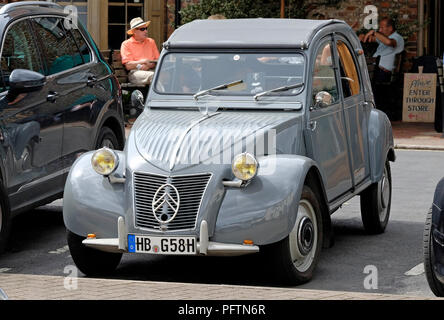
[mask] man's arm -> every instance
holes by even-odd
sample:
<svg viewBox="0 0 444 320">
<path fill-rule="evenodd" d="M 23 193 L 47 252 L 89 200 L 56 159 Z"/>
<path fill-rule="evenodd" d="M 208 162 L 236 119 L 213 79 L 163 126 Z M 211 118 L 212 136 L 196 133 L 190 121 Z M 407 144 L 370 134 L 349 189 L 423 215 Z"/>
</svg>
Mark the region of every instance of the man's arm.
<svg viewBox="0 0 444 320">
<path fill-rule="evenodd" d="M 129 62 L 125 63 L 125 66 L 128 71 L 137 69 L 146 71 L 155 67 L 155 62 L 151 61 L 153 60 L 145 59 L 141 59 L 143 60 L 133 61 L 127 61 Z M 137 67 L 139 64 L 139 68 Z"/>
<path fill-rule="evenodd" d="M 389 38 L 379 32 L 375 30 L 373 30 L 369 32 L 369 33 L 373 31 L 373 36 L 375 37 L 383 43 L 388 46 L 390 46 L 394 48 L 398 45 L 397 44 L 396 40 Z"/>
</svg>

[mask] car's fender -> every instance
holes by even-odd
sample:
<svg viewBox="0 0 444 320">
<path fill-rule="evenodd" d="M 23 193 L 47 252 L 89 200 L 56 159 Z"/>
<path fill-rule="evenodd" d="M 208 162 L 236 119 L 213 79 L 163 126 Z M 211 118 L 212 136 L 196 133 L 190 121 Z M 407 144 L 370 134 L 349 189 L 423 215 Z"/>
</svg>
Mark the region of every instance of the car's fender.
<svg viewBox="0 0 444 320">
<path fill-rule="evenodd" d="M 386 114 L 379 110 L 375 109 L 371 109 L 369 117 L 368 132 L 369 153 L 371 178 L 372 182 L 378 182 L 382 177 L 386 160 L 395 161 L 394 144 L 391 124 Z"/>
<path fill-rule="evenodd" d="M 278 155 L 259 158 L 259 169 L 258 174 L 246 188 L 228 188 L 220 208 L 212 241 L 231 243 L 241 243 L 245 240 L 251 240 L 258 245 L 270 244 L 281 240 L 289 234 L 295 224 L 298 205 L 306 178 L 310 169 L 318 167 L 313 160 L 306 157 L 293 155 Z M 325 198 L 325 190 L 324 194 L 317 196 L 321 203 Z"/>
<path fill-rule="evenodd" d="M 81 236 L 86 236 L 90 233 L 94 233 L 99 238 L 117 238 L 117 221 L 119 216 L 124 216 L 125 210 L 124 184 L 111 184 L 108 179 L 95 172 L 91 165 L 91 159 L 93 150 L 84 154 L 75 161 L 70 171 L 65 185 L 63 207 L 63 217 L 66 228 L 72 232 Z M 115 151 L 119 158 L 119 165 L 114 175 L 122 177 L 125 167 L 124 152 Z"/>
</svg>

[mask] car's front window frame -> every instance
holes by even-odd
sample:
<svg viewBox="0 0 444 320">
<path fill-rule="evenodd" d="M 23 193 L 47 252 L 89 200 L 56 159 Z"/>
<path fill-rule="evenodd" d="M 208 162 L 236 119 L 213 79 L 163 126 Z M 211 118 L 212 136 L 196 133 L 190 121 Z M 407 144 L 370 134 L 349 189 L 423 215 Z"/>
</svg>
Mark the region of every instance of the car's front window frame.
<svg viewBox="0 0 444 320">
<path fill-rule="evenodd" d="M 254 50 L 249 49 L 243 50 L 218 50 L 207 50 L 196 52 L 196 50 L 171 50 L 162 55 L 154 78 L 152 88 L 154 93 L 164 97 L 169 96 L 179 97 L 180 96 L 190 98 L 199 91 L 186 93 L 184 92 L 163 92 L 157 89 L 158 83 L 161 72 L 162 65 L 171 54 L 193 54 L 200 55 L 207 54 L 236 55 L 255 54 L 272 56 L 273 55 L 287 55 L 290 57 L 294 57 L 299 56 L 302 61 L 302 73 L 295 76 L 300 77 L 302 83 L 305 79 L 307 58 L 303 50 L 268 49 L 258 50 L 260 49 Z M 252 99 L 256 93 L 236 93 L 234 90 L 227 94 L 227 90 L 223 92 L 215 93 L 219 96 L 229 96 L 239 98 L 245 98 Z M 275 93 L 269 95 L 274 97 L 281 96 L 289 97 L 298 95 L 303 92 L 302 88 L 295 93 L 292 93 L 292 91 Z M 237 79 L 241 81 L 245 79 Z M 208 88 L 200 88 L 203 90 Z M 271 90 L 275 88 L 267 88 Z"/>
</svg>

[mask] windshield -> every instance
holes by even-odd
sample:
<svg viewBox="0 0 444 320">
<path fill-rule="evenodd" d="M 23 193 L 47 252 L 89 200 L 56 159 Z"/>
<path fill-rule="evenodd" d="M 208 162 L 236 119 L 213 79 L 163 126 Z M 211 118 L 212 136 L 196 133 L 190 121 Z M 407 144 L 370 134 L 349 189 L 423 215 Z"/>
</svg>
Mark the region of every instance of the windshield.
<svg viewBox="0 0 444 320">
<path fill-rule="evenodd" d="M 164 57 L 158 70 L 158 76 L 154 88 L 157 93 L 164 94 L 184 94 L 193 95 L 202 91 L 239 81 L 237 85 L 231 85 L 216 91 L 209 90 L 207 94 L 230 95 L 241 95 L 254 96 L 262 92 L 285 86 L 291 86 L 303 82 L 304 56 L 298 53 L 184 53 L 170 53 Z M 272 95 L 293 95 L 298 93 L 302 90 L 298 87 L 291 89 L 272 93 Z"/>
</svg>

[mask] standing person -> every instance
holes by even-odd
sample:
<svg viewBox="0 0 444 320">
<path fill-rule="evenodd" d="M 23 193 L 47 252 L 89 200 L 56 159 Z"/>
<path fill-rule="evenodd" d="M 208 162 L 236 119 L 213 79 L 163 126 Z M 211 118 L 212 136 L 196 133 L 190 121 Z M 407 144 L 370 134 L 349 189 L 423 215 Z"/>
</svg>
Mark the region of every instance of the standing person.
<svg viewBox="0 0 444 320">
<path fill-rule="evenodd" d="M 380 56 L 379 67 L 375 71 L 375 81 L 380 83 L 383 82 L 390 82 L 393 71 L 395 67 L 395 58 L 396 54 L 401 53 L 404 49 L 404 41 L 402 36 L 396 32 L 395 22 L 389 18 L 383 18 L 379 24 L 379 31 L 371 30 L 366 34 L 363 40 L 364 43 L 369 42 L 377 42 L 378 46 L 373 56 L 374 57 Z"/>
<path fill-rule="evenodd" d="M 159 54 L 155 41 L 147 36 L 148 32 L 147 30 L 150 23 L 150 21 L 144 22 L 142 18 L 138 17 L 131 20 L 130 25 L 130 29 L 127 33 L 132 36 L 121 44 L 121 52 L 122 63 L 129 72 L 128 76 L 129 82 L 139 85 L 147 85 L 151 83 L 154 74 L 154 70 Z"/>
</svg>

